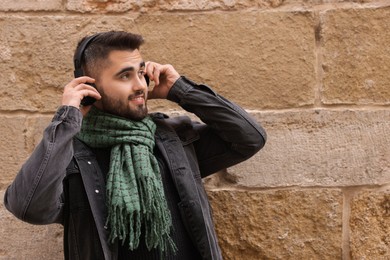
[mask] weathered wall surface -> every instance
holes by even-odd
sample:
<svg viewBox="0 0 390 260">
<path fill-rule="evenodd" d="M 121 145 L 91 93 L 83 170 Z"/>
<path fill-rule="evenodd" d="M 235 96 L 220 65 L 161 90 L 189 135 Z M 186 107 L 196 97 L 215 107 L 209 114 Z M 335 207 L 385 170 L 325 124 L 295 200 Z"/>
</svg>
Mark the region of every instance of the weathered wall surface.
<svg viewBox="0 0 390 260">
<path fill-rule="evenodd" d="M 269 138 L 265 148 L 248 161 L 219 173 L 205 181 L 213 208 L 223 254 L 226 259 L 390 259 L 390 90 L 390 2 L 386 0 L 223 0 L 204 1 L 172 0 L 167 1 L 103 0 L 1 0 L 0 5 L 0 161 L 0 200 L 21 165 L 39 141 L 42 132 L 59 104 L 63 86 L 72 78 L 72 55 L 77 40 L 87 34 L 103 30 L 120 29 L 143 34 L 147 41 L 142 50 L 145 58 L 173 64 L 179 72 L 199 82 L 207 83 L 220 93 L 244 107 L 266 128 Z M 62 259 L 62 232 L 60 226 L 32 226 L 16 219 L 0 205 L 0 259 Z M 168 102 L 151 102 L 152 109 L 175 113 L 178 107 Z"/>
</svg>

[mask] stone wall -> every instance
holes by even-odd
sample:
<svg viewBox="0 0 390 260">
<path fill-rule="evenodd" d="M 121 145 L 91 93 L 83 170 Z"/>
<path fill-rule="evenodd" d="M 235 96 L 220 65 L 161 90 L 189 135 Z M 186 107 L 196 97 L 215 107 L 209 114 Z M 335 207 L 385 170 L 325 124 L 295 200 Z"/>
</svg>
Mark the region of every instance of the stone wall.
<svg viewBox="0 0 390 260">
<path fill-rule="evenodd" d="M 244 107 L 265 127 L 268 133 L 268 142 L 263 150 L 246 162 L 218 173 L 205 181 L 214 213 L 221 246 L 226 259 L 390 259 L 390 72 L 390 2 L 386 0 L 215 0 L 208 1 L 170 0 L 165 1 L 147 0 L 1 0 L 0 5 L 0 149 L 0 200 L 21 165 L 41 138 L 41 134 L 59 104 L 63 86 L 72 78 L 72 55 L 77 40 L 87 34 L 108 29 L 122 29 L 143 34 L 147 41 L 142 50 L 145 58 L 173 64 L 181 74 L 212 86 L 216 91 Z M 62 232 L 59 225 L 33 226 L 17 220 L 0 203 L 0 259 L 62 259 Z M 184 113 L 168 101 L 151 102 L 152 109 L 174 113 Z"/>
</svg>

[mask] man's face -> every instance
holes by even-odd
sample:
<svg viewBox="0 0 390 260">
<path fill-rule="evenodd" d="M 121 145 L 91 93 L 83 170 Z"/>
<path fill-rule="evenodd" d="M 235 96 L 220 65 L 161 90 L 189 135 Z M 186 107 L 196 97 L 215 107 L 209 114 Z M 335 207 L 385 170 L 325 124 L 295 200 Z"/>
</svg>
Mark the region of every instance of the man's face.
<svg viewBox="0 0 390 260">
<path fill-rule="evenodd" d="M 102 111 L 126 118 L 133 120 L 140 120 L 144 118 L 148 112 L 146 103 L 148 90 L 146 81 L 144 77 L 145 68 L 145 64 L 140 54 L 139 50 L 129 51 L 122 51 L 116 50 L 110 52 L 108 64 L 100 71 L 99 76 L 96 80 L 96 87 L 103 98 L 95 103 L 95 106 Z"/>
</svg>

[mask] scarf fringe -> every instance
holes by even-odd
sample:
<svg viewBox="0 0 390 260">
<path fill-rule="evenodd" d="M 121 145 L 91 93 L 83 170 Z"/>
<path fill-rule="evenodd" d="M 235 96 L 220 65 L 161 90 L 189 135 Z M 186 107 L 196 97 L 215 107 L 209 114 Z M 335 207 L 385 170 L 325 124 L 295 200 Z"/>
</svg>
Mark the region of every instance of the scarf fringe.
<svg viewBox="0 0 390 260">
<path fill-rule="evenodd" d="M 134 250 L 139 246 L 141 231 L 141 220 L 139 212 L 132 212 L 132 214 L 125 214 L 126 209 L 123 208 L 118 205 L 112 207 L 107 218 L 106 225 L 110 225 L 111 230 L 109 238 L 110 243 L 113 243 L 117 239 L 122 242 L 123 246 L 128 238 L 129 243 L 128 245 L 130 250 Z M 111 213 L 115 212 L 115 214 Z"/>
<path fill-rule="evenodd" d="M 142 176 L 137 179 L 137 183 L 140 200 L 140 211 L 131 211 L 125 202 L 112 205 L 106 222 L 110 225 L 111 231 L 109 240 L 112 244 L 118 238 L 124 244 L 128 237 L 128 245 L 130 250 L 136 249 L 139 245 L 141 233 L 141 223 L 144 223 L 145 239 L 145 243 L 148 250 L 159 249 L 161 253 L 166 253 L 170 252 L 177 253 L 177 248 L 170 235 L 172 224 L 171 216 L 165 199 L 162 195 L 161 187 L 155 182 L 159 179 Z M 113 190 L 121 188 L 113 186 Z M 108 189 L 110 195 L 113 192 Z M 155 216 L 159 216 L 158 220 Z"/>
<path fill-rule="evenodd" d="M 144 176 L 136 180 L 141 193 L 153 194 L 153 196 L 141 196 L 141 199 L 143 207 L 143 223 L 145 223 L 145 243 L 148 249 L 159 248 L 161 252 L 168 252 L 169 250 L 176 253 L 177 249 L 176 246 L 170 235 L 172 223 L 170 212 L 166 201 L 162 194 L 163 194 L 162 187 L 156 184 L 156 182 L 160 176 L 153 178 L 149 178 Z M 160 217 L 160 221 L 154 221 L 156 213 Z"/>
</svg>

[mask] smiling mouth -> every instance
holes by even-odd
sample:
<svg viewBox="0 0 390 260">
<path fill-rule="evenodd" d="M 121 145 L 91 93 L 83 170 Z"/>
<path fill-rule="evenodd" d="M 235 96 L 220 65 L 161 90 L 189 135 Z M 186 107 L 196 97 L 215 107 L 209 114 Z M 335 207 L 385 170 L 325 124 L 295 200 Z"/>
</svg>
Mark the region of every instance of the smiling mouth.
<svg viewBox="0 0 390 260">
<path fill-rule="evenodd" d="M 141 96 L 135 96 L 128 99 L 130 100 L 144 100 L 144 95 L 139 95 Z"/>
<path fill-rule="evenodd" d="M 128 100 L 137 103 L 143 104 L 145 100 L 145 96 L 144 92 L 141 91 L 139 92 L 129 96 Z"/>
</svg>

